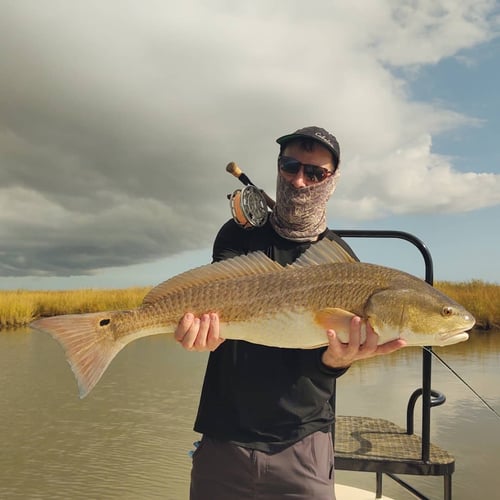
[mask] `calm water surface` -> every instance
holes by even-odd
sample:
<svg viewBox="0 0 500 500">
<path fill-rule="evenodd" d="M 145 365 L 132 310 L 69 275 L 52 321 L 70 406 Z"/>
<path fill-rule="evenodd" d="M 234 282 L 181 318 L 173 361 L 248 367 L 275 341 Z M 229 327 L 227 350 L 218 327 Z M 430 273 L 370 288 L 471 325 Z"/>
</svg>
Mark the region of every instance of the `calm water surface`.
<svg viewBox="0 0 500 500">
<path fill-rule="evenodd" d="M 119 354 L 93 392 L 84 400 L 78 399 L 76 383 L 59 346 L 47 336 L 24 330 L 0 333 L 0 499 L 163 499 L 180 500 L 188 498 L 190 462 L 188 453 L 198 436 L 192 430 L 205 363 L 206 355 L 186 352 L 166 337 L 152 337 L 135 342 Z M 500 486 L 500 421 L 453 375 L 435 360 L 432 387 L 447 394 L 447 403 L 432 410 L 432 441 L 456 457 L 456 471 L 453 478 L 454 500 L 498 498 Z M 355 365 L 338 383 L 337 413 L 387 418 L 404 427 L 406 402 L 411 392 L 420 385 L 421 354 L 418 348 L 409 348 L 391 356 Z M 476 335 L 468 342 L 436 351 L 500 412 L 500 332 Z M 342 482 L 373 489 L 375 479 L 372 474 L 339 471 L 337 476 Z M 442 478 L 409 478 L 431 498 L 442 498 Z M 384 491 L 399 500 L 412 498 L 386 478 Z"/>
</svg>

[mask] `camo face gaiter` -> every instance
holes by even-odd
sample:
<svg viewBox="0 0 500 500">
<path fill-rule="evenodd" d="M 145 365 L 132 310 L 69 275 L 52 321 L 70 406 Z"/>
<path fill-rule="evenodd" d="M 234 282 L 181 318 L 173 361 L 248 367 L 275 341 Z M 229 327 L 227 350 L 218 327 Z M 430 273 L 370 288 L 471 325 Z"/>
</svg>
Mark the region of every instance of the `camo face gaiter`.
<svg viewBox="0 0 500 500">
<path fill-rule="evenodd" d="M 276 202 L 270 217 L 270 222 L 275 231 L 284 238 L 298 242 L 315 241 L 319 235 L 326 230 L 326 205 L 336 186 L 337 180 L 340 174 L 338 168 L 335 173 L 321 182 L 297 189 L 278 172 Z"/>
</svg>

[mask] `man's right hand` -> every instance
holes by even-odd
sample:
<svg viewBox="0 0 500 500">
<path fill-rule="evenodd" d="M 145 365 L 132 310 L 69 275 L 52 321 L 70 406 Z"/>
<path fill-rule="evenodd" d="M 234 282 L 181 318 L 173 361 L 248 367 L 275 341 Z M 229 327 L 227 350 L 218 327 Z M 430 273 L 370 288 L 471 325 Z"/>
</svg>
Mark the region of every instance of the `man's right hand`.
<svg viewBox="0 0 500 500">
<path fill-rule="evenodd" d="M 200 318 L 196 317 L 191 313 L 186 313 L 180 321 L 174 333 L 175 339 L 186 349 L 190 351 L 213 351 L 225 340 L 219 337 L 219 318 L 217 313 L 202 314 Z"/>
</svg>

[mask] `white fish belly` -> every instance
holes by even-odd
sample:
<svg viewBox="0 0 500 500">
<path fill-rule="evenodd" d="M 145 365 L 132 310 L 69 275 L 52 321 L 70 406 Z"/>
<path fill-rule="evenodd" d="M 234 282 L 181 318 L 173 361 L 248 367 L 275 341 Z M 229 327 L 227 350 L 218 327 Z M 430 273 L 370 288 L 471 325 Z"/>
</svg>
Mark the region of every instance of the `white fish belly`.
<svg viewBox="0 0 500 500">
<path fill-rule="evenodd" d="M 256 318 L 251 321 L 222 323 L 220 329 L 220 337 L 227 339 L 244 340 L 249 342 L 273 347 L 290 348 L 300 348 L 304 349 L 321 347 L 329 344 L 325 329 L 314 320 L 313 312 L 308 311 L 302 312 L 282 312 L 268 317 Z"/>
</svg>

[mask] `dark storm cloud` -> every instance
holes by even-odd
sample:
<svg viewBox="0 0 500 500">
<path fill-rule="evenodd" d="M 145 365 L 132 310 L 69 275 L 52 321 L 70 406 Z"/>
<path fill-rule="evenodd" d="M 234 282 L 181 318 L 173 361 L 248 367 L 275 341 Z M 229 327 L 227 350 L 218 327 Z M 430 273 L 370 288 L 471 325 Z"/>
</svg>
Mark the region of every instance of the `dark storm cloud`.
<svg viewBox="0 0 500 500">
<path fill-rule="evenodd" d="M 418 211 L 428 209 L 432 191 L 419 196 L 413 188 L 389 191 L 385 180 L 394 173 L 390 169 L 375 180 L 381 191 L 371 193 L 363 183 L 364 169 L 372 166 L 362 158 L 399 168 L 393 152 L 397 150 L 412 160 L 419 183 L 432 187 L 431 176 L 447 170 L 447 183 L 458 176 L 443 159 L 440 172 L 432 168 L 429 135 L 468 121 L 460 115 L 408 102 L 396 81 L 369 51 L 375 32 L 390 31 L 394 24 L 390 15 L 375 20 L 374 31 L 347 28 L 354 13 L 348 0 L 335 8 L 328 2 L 317 2 L 317 11 L 302 8 L 302 2 L 286 2 L 287 10 L 259 1 L 244 8 L 232 2 L 181 2 L 68 2 L 2 1 L 0 9 L 0 276 L 78 275 L 92 273 L 102 268 L 150 261 L 174 253 L 210 244 L 217 227 L 230 216 L 225 194 L 240 186 L 223 171 L 228 161 L 237 160 L 259 184 L 273 194 L 276 147 L 274 137 L 312 123 L 340 130 L 341 142 L 346 145 L 345 165 L 357 150 L 350 178 L 345 181 L 345 197 L 356 190 L 360 217 L 368 217 L 376 210 Z M 484 205 L 498 203 L 498 176 L 475 178 L 469 185 L 473 191 L 445 193 L 447 210 L 464 209 L 457 200 L 481 191 Z M 383 40 L 376 41 L 385 62 L 398 59 Z M 351 206 L 340 190 L 339 207 L 352 214 Z M 477 27 L 486 40 L 489 31 L 478 20 Z M 382 125 L 378 118 L 382 102 L 386 119 Z M 459 43 L 476 43 L 480 34 Z M 411 114 L 412 118 L 403 129 L 401 122 Z M 433 46 L 433 59 L 440 47 Z M 360 121 L 358 109 L 366 114 Z M 413 43 L 421 36 L 417 29 Z"/>
</svg>

